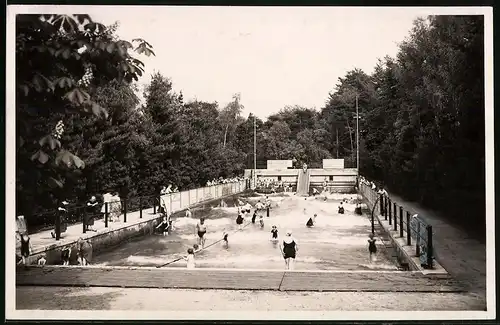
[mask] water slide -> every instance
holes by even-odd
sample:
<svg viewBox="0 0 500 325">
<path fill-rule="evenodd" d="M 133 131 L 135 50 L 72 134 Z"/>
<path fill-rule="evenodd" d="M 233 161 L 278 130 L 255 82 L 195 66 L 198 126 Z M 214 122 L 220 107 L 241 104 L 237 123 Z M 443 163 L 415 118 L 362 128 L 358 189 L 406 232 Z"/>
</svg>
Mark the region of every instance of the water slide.
<svg viewBox="0 0 500 325">
<path fill-rule="evenodd" d="M 309 195 L 310 179 L 310 171 L 308 168 L 304 173 L 303 169 L 300 169 L 298 173 L 297 190 L 297 195 L 302 195 L 307 196 Z"/>
</svg>

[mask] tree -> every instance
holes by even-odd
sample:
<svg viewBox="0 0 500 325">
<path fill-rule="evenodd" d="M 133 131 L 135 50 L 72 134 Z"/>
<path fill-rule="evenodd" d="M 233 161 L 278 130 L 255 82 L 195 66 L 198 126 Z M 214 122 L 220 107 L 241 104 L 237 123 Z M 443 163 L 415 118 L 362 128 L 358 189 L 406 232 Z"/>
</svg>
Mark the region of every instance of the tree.
<svg viewBox="0 0 500 325">
<path fill-rule="evenodd" d="M 219 114 L 221 122 L 224 128 L 223 147 L 226 148 L 227 137 L 229 133 L 232 136 L 235 132 L 238 124 L 242 122 L 241 117 L 241 113 L 245 107 L 240 103 L 241 99 L 241 94 L 238 93 L 233 95 L 233 100 L 221 110 L 220 114 Z"/>
<path fill-rule="evenodd" d="M 30 214 L 34 206 L 40 199 L 53 202 L 53 196 L 43 194 L 53 192 L 59 199 L 64 193 L 65 176 L 76 168 L 85 168 L 84 161 L 66 149 L 61 139 L 64 133 L 65 119 L 72 114 L 92 114 L 99 117 L 107 118 L 107 110 L 99 105 L 92 96 L 96 88 L 116 79 L 130 82 L 137 79 L 143 70 L 143 63 L 131 55 L 130 50 L 147 55 L 154 55 L 150 44 L 140 38 L 132 41 L 138 45 L 134 48 L 132 43 L 112 37 L 113 31 L 101 24 L 93 21 L 89 15 L 17 15 L 16 20 L 16 86 L 17 162 L 17 175 L 18 207 L 19 213 Z"/>
</svg>

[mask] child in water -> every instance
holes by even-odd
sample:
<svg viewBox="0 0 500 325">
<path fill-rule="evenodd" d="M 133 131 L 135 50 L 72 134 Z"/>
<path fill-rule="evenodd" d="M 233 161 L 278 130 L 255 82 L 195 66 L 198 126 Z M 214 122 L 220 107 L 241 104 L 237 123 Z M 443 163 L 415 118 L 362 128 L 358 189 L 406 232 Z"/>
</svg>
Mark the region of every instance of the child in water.
<svg viewBox="0 0 500 325">
<path fill-rule="evenodd" d="M 274 242 L 277 242 L 278 240 L 278 231 L 277 226 L 273 225 L 271 231 L 271 238 L 270 240 Z"/>
<path fill-rule="evenodd" d="M 70 262 L 71 250 L 71 248 L 70 247 L 66 247 L 66 248 L 62 250 L 61 254 L 61 258 L 63 262 L 63 265 L 68 266 Z"/>
<path fill-rule="evenodd" d="M 187 261 L 187 266 L 186 264 L 187 269 L 194 269 L 195 267 L 195 263 L 194 250 L 191 248 L 187 249 L 188 255 L 183 259 Z"/>
<path fill-rule="evenodd" d="M 339 207 L 338 208 L 338 213 L 340 214 L 344 214 L 344 211 L 343 202 L 341 202 Z"/>
<path fill-rule="evenodd" d="M 39 266 L 43 266 L 47 264 L 46 263 L 45 254 L 43 255 L 38 259 L 37 263 Z"/>
<path fill-rule="evenodd" d="M 199 251 L 200 251 L 199 246 L 198 244 L 194 244 L 193 247 L 193 249 L 195 253 Z"/>
<path fill-rule="evenodd" d="M 253 214 L 251 221 L 254 225 L 256 220 L 257 214 L 257 209 L 256 209 Z"/>
<path fill-rule="evenodd" d="M 168 235 L 168 231 L 170 226 L 169 223 L 167 216 L 164 216 L 161 223 L 155 228 L 160 231 L 163 235 L 164 236 Z"/>
<path fill-rule="evenodd" d="M 236 220 L 236 224 L 238 225 L 238 230 L 242 230 L 242 228 L 243 220 L 244 220 L 241 214 L 239 213 Z"/>
<path fill-rule="evenodd" d="M 307 221 L 306 226 L 310 228 L 313 227 L 314 227 L 316 216 L 317 218 L 317 214 L 313 214 L 315 215 Z"/>
<path fill-rule="evenodd" d="M 369 247 L 368 246 L 370 257 L 370 263 L 372 263 L 376 261 L 376 256 L 377 248 L 375 243 L 376 241 L 376 239 L 374 239 L 374 235 L 372 234 L 370 234 L 368 239 Z"/>
<path fill-rule="evenodd" d="M 263 228 L 264 228 L 264 220 L 262 215 L 260 215 L 259 219 L 260 227 Z"/>
<path fill-rule="evenodd" d="M 223 239 L 225 247 L 226 248 L 228 248 L 228 234 L 224 229 L 223 234 Z"/>
</svg>

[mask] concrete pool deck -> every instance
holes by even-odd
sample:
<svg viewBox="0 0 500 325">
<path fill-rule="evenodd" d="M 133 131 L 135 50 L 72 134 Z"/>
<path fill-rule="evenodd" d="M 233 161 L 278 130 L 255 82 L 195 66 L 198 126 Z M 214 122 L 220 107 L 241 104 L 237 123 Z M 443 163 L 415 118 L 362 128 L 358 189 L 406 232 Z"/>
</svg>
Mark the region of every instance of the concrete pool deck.
<svg viewBox="0 0 500 325">
<path fill-rule="evenodd" d="M 30 266 L 19 270 L 16 277 L 16 286 L 61 286 L 94 287 L 149 288 L 207 289 L 246 290 L 256 290 L 342 292 L 350 291 L 363 292 L 461 292 L 465 291 L 462 285 L 448 276 L 425 275 L 420 272 L 359 271 L 286 271 L 230 269 L 199 269 L 189 270 L 184 268 L 110 267 L 44 266 L 46 267 Z"/>
</svg>

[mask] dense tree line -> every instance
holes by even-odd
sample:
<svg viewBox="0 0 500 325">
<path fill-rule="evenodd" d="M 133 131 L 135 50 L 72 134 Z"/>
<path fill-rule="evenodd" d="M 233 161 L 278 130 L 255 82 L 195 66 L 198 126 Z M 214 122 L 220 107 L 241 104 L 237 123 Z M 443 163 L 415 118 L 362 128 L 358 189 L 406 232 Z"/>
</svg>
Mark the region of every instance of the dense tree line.
<svg viewBox="0 0 500 325">
<path fill-rule="evenodd" d="M 61 198 L 81 200 L 92 194 L 117 190 L 122 197 L 153 194 L 162 185 L 173 182 L 182 190 L 205 185 L 208 180 L 241 174 L 245 168 L 253 168 L 254 122 L 257 130 L 257 166 L 263 168 L 267 159 L 294 159 L 300 164 L 305 162 L 312 167 L 320 167 L 324 158 L 345 158 L 347 167 L 356 167 L 356 98 L 360 113 L 360 172 L 368 178 L 377 180 L 399 195 L 439 210 L 457 221 L 484 232 L 485 209 L 484 176 L 484 83 L 483 16 L 433 16 L 415 21 L 413 30 L 401 45 L 397 57 L 380 59 L 372 74 L 356 69 L 346 73 L 328 95 L 325 105 L 319 111 L 297 106 L 289 106 L 263 120 L 252 116 L 242 116 L 244 95 L 235 94 L 228 105 L 221 107 L 217 102 L 185 101 L 181 92 L 175 92 L 171 79 L 156 72 L 144 91 L 145 102 L 140 104 L 134 82 L 142 74 L 143 64 L 134 55 L 154 55 L 153 47 L 141 38 L 132 43 L 116 38 L 116 25 L 106 26 L 94 22 L 86 15 L 45 17 L 41 21 L 39 16 L 18 16 L 17 62 L 27 62 L 17 65 L 17 128 L 18 136 L 17 199 L 18 213 L 29 215 L 51 207 Z M 89 68 L 93 75 L 88 85 L 77 83 Z M 54 132 L 59 121 L 64 123 L 64 132 Z M 82 55 L 75 51 L 83 45 L 88 49 Z"/>
</svg>

